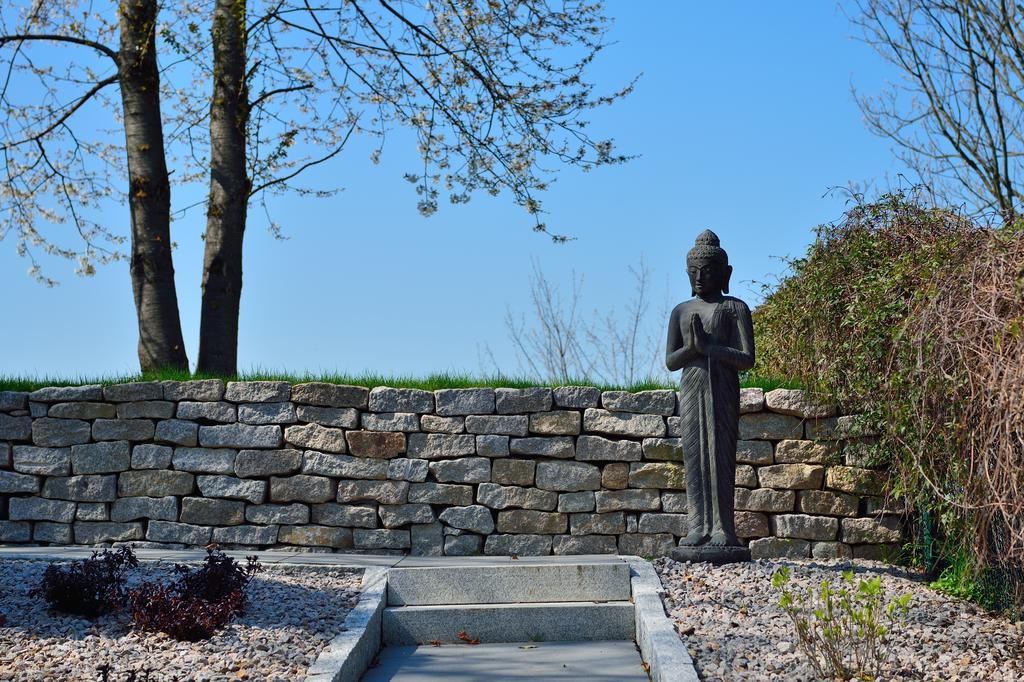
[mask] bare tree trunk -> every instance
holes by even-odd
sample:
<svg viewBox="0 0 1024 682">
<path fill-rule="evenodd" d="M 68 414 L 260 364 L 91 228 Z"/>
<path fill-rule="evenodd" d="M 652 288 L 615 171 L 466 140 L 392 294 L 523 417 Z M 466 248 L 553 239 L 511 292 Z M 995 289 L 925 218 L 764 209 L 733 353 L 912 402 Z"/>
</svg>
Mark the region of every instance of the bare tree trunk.
<svg viewBox="0 0 1024 682">
<path fill-rule="evenodd" d="M 245 16 L 247 4 L 242 0 L 216 0 L 213 24 L 214 80 L 210 127 L 211 145 L 211 169 L 205 249 L 198 371 L 226 375 L 236 374 L 239 307 L 242 284 L 242 252 L 248 200 L 251 186 L 246 170 L 246 130 L 249 114 L 248 94 L 245 80 L 246 52 Z"/>
<path fill-rule="evenodd" d="M 170 236 L 170 188 L 165 156 L 155 39 L 157 7 L 155 0 L 127 0 L 120 4 L 119 16 L 120 30 L 119 77 L 123 108 L 128 168 L 132 239 L 130 269 L 139 328 L 138 352 L 141 369 L 145 371 L 167 368 L 188 370 L 188 362 L 183 341 L 174 278 Z"/>
</svg>

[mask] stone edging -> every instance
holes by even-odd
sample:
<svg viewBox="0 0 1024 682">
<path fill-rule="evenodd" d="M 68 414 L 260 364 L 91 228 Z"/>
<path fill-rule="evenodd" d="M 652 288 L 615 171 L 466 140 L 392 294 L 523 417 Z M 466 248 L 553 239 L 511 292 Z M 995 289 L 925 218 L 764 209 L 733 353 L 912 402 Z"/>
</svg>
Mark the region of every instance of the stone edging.
<svg viewBox="0 0 1024 682">
<path fill-rule="evenodd" d="M 358 682 L 381 648 L 382 626 L 381 622 L 387 587 L 387 569 L 367 568 L 363 574 L 361 586 L 362 591 L 358 603 L 345 619 L 343 631 L 336 636 L 320 654 L 314 663 L 307 671 L 305 678 L 306 682 Z"/>
<path fill-rule="evenodd" d="M 651 563 L 637 556 L 624 556 L 630 567 L 635 619 L 635 639 L 643 659 L 649 666 L 648 674 L 653 682 L 698 682 L 699 678 L 692 659 L 665 611 L 661 596 L 663 587 Z"/>
</svg>

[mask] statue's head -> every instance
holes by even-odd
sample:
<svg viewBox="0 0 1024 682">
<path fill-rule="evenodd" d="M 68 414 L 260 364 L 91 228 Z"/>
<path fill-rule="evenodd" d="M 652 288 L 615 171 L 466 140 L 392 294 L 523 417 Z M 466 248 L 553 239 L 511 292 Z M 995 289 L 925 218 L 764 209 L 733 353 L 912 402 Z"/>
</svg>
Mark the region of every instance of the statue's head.
<svg viewBox="0 0 1024 682">
<path fill-rule="evenodd" d="M 692 295 L 704 298 L 716 296 L 728 292 L 732 268 L 728 263 L 727 253 L 720 247 L 720 241 L 717 235 L 710 230 L 706 230 L 697 237 L 694 247 L 687 254 L 687 270 L 691 285 Z"/>
</svg>

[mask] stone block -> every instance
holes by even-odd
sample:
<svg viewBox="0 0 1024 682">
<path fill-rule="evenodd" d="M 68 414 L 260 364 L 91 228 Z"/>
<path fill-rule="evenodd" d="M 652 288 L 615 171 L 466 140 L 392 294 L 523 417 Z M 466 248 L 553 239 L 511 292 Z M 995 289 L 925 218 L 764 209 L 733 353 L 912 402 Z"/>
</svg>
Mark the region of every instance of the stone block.
<svg viewBox="0 0 1024 682">
<path fill-rule="evenodd" d="M 602 470 L 602 487 L 611 490 L 618 490 L 627 488 L 630 466 L 628 463 L 623 462 L 619 463 L 611 463 L 604 466 Z"/>
<path fill-rule="evenodd" d="M 803 514 L 781 514 L 772 517 L 771 522 L 773 535 L 785 538 L 795 538 L 819 541 L 836 541 L 839 525 L 838 519 L 830 517 L 814 516 Z"/>
<path fill-rule="evenodd" d="M 114 418 L 116 414 L 116 408 L 113 404 L 90 402 L 67 402 L 50 405 L 47 415 L 54 418 L 75 419 L 83 419 L 88 420 L 100 418 Z"/>
<path fill-rule="evenodd" d="M 495 483 L 503 485 L 530 486 L 534 485 L 536 463 L 530 460 L 508 459 L 500 459 L 494 461 L 492 465 L 491 480 Z"/>
<path fill-rule="evenodd" d="M 23 474 L 7 471 L 0 471 L 0 493 L 8 494 L 15 493 L 37 493 L 40 489 L 40 478 L 34 475 Z"/>
<path fill-rule="evenodd" d="M 27 440 L 33 438 L 33 421 L 31 417 L 25 416 L 11 416 L 4 414 L 0 414 L 0 440 Z M 48 432 L 41 432 L 40 436 L 50 440 L 58 440 L 55 427 L 51 425 Z"/>
<path fill-rule="evenodd" d="M 238 452 L 234 449 L 220 448 L 193 448 L 177 447 L 171 460 L 175 470 L 197 473 L 234 474 L 235 459 Z"/>
<path fill-rule="evenodd" d="M 468 433 L 516 436 L 526 437 L 529 432 L 529 417 L 525 415 L 470 415 L 465 417 L 465 428 Z"/>
<path fill-rule="evenodd" d="M 168 401 L 155 400 L 151 401 L 139 401 L 122 403 L 117 405 L 116 412 L 116 418 L 121 419 L 168 419 L 174 416 L 175 410 L 175 404 Z"/>
<path fill-rule="evenodd" d="M 575 513 L 570 515 L 570 535 L 589 535 L 594 534 L 615 535 L 625 533 L 626 529 L 625 516 L 623 512 L 601 513 Z"/>
<path fill-rule="evenodd" d="M 810 548 L 811 544 L 808 540 L 771 537 L 752 540 L 749 545 L 752 559 L 791 558 L 800 559 L 810 557 Z"/>
<path fill-rule="evenodd" d="M 77 504 L 75 519 L 82 521 L 105 521 L 110 520 L 109 512 L 107 503 L 99 502 L 81 502 Z"/>
<path fill-rule="evenodd" d="M 617 436 L 639 437 L 665 437 L 666 428 L 664 418 L 660 415 L 613 412 L 602 409 L 591 408 L 584 411 L 583 424 L 584 431 Z"/>
<path fill-rule="evenodd" d="M 134 441 L 145 441 L 153 439 L 155 432 L 155 427 L 153 422 L 147 419 L 98 419 L 93 422 L 92 429 L 92 439 L 98 441 L 111 441 L 115 440 Z"/>
<path fill-rule="evenodd" d="M 388 479 L 389 460 L 370 458 L 358 458 L 346 455 L 306 451 L 303 457 L 302 474 L 328 476 L 342 478 L 380 480 Z"/>
<path fill-rule="evenodd" d="M 439 514 L 439 520 L 451 527 L 484 535 L 488 535 L 494 532 L 495 525 L 491 510 L 481 505 L 449 507 Z"/>
<path fill-rule="evenodd" d="M 297 503 L 291 504 L 273 504 L 247 505 L 245 512 L 245 518 L 248 523 L 267 525 L 281 524 L 294 525 L 308 524 L 310 520 L 310 509 L 305 505 Z"/>
<path fill-rule="evenodd" d="M 82 474 L 115 473 L 128 470 L 131 464 L 130 447 L 128 441 L 112 441 L 99 443 L 78 445 L 71 446 L 71 458 L 72 472 L 77 475 Z"/>
<path fill-rule="evenodd" d="M 607 491 L 603 490 L 595 493 L 596 509 L 598 513 L 627 510 L 636 511 L 660 511 L 660 495 L 658 490 L 650 489 L 629 489 L 627 490 Z"/>
<path fill-rule="evenodd" d="M 37 497 L 14 497 L 9 500 L 8 518 L 12 521 L 30 521 L 35 520 L 62 523 L 69 523 L 74 520 L 76 507 L 75 502 Z"/>
<path fill-rule="evenodd" d="M 807 421 L 807 437 L 816 440 L 838 440 L 878 436 L 877 432 L 871 426 L 863 416 L 855 415 L 846 415 L 838 417 L 819 419 L 812 419 Z"/>
<path fill-rule="evenodd" d="M 218 401 L 222 400 L 225 390 L 223 382 L 218 379 L 210 379 L 206 380 L 180 381 L 163 381 L 163 399 L 173 401 Z"/>
<path fill-rule="evenodd" d="M 480 535 L 470 534 L 465 535 L 444 537 L 444 555 L 451 556 L 469 556 L 478 555 L 482 552 L 483 539 Z"/>
<path fill-rule="evenodd" d="M 525 487 L 509 486 L 504 486 L 493 483 L 483 483 L 477 487 L 477 502 L 493 509 L 521 508 L 545 511 L 550 511 L 556 509 L 558 495 L 554 492 Z"/>
<path fill-rule="evenodd" d="M 403 481 L 389 481 L 363 480 L 349 481 L 338 481 L 336 500 L 342 503 L 370 500 L 385 504 L 406 504 L 409 494 L 410 483 Z"/>
<path fill-rule="evenodd" d="M 367 528 L 378 528 L 378 522 L 377 509 L 375 505 L 365 505 L 328 503 L 311 505 L 312 523 L 328 526 L 337 526 Z"/>
<path fill-rule="evenodd" d="M 369 391 L 368 409 L 373 412 L 398 412 L 424 414 L 434 412 L 434 396 L 432 392 L 418 389 L 383 387 L 375 387 Z"/>
<path fill-rule="evenodd" d="M 669 513 L 687 513 L 687 499 L 685 493 L 661 492 L 661 499 L 662 511 Z"/>
<path fill-rule="evenodd" d="M 576 458 L 582 461 L 616 461 L 639 462 L 642 456 L 642 447 L 640 442 L 624 440 L 612 440 L 598 436 L 582 435 L 577 439 Z"/>
<path fill-rule="evenodd" d="M 47 416 L 48 408 L 49 407 L 46 403 L 34 402 L 29 402 L 29 414 L 33 419 Z M 13 416 L 24 416 L 24 411 L 19 411 L 18 413 L 10 415 Z"/>
<path fill-rule="evenodd" d="M 228 382 L 224 396 L 225 400 L 237 403 L 272 403 L 289 401 L 291 397 L 291 384 L 283 381 L 244 381 L 240 382 Z"/>
<path fill-rule="evenodd" d="M 768 488 L 751 489 L 737 488 L 735 492 L 735 509 L 756 512 L 766 512 L 783 513 L 795 511 L 796 493 L 792 490 L 779 490 Z"/>
<path fill-rule="evenodd" d="M 221 499 L 212 499 L 196 497 L 184 497 L 182 501 L 182 505 L 179 520 L 183 523 L 214 526 L 221 526 L 238 525 L 244 523 L 244 515 L 245 503 L 241 501 L 236 501 Z"/>
<path fill-rule="evenodd" d="M 0 469 L 10 469 L 13 465 L 12 461 L 11 448 L 10 444 L 6 443 L 0 443 Z"/>
<path fill-rule="evenodd" d="M 893 564 L 901 563 L 901 545 L 897 544 L 866 544 L 851 547 L 854 559 L 864 559 Z"/>
<path fill-rule="evenodd" d="M 170 496 L 163 497 L 127 497 L 116 499 L 110 507 L 110 520 L 114 522 L 125 522 L 143 519 L 171 521 L 178 521 L 178 501 L 176 497 Z"/>
<path fill-rule="evenodd" d="M 178 403 L 176 415 L 179 419 L 190 420 L 201 420 L 222 423 L 234 423 L 237 419 L 237 405 L 225 401 L 207 402 L 185 402 Z"/>
<path fill-rule="evenodd" d="M 744 440 L 770 440 L 801 439 L 803 435 L 803 421 L 796 417 L 765 412 L 742 414 L 739 421 L 739 439 Z"/>
<path fill-rule="evenodd" d="M 389 461 L 386 475 L 387 479 L 414 482 L 423 482 L 427 479 L 429 462 L 426 460 L 403 458 L 397 458 Z"/>
<path fill-rule="evenodd" d="M 279 530 L 278 542 L 291 545 L 322 547 L 328 547 L 346 549 L 353 547 L 352 530 L 348 528 L 332 527 L 311 525 L 293 526 L 282 525 Z"/>
<path fill-rule="evenodd" d="M 204 447 L 244 448 L 280 448 L 282 434 L 280 426 L 274 425 L 255 426 L 243 424 L 231 424 L 218 426 L 199 426 L 199 444 Z M 295 429 L 300 429 L 308 427 L 288 427 L 288 433 Z M 294 438 L 288 442 L 295 442 Z"/>
<path fill-rule="evenodd" d="M 842 452 L 842 463 L 847 466 L 862 468 L 886 468 L 891 456 L 881 448 L 875 438 L 854 440 L 846 442 Z"/>
<path fill-rule="evenodd" d="M 580 492 L 575 492 L 563 493 L 559 495 L 557 511 L 565 513 L 570 513 L 593 512 L 595 508 L 595 500 L 594 493 L 589 491 L 584 491 Z"/>
<path fill-rule="evenodd" d="M 297 475 L 286 477 L 270 477 L 270 502 L 292 502 L 321 503 L 335 500 L 336 495 L 335 484 L 331 479 L 325 477 L 308 475 Z"/>
<path fill-rule="evenodd" d="M 818 515 L 856 517 L 858 512 L 858 497 L 851 495 L 826 491 L 812 490 L 800 491 L 799 498 L 799 508 L 801 512 Z"/>
<path fill-rule="evenodd" d="M 594 387 L 578 386 L 566 386 L 553 389 L 554 405 L 564 408 L 579 409 L 596 408 L 599 403 L 601 392 L 598 388 Z"/>
<path fill-rule="evenodd" d="M 852 550 L 850 546 L 840 542 L 813 542 L 811 549 L 811 557 L 817 559 L 829 559 L 852 558 L 853 554 Z"/>
<path fill-rule="evenodd" d="M 448 459 L 475 454 L 475 436 L 467 434 L 454 435 L 433 433 L 425 434 L 423 432 L 409 435 L 407 447 L 409 457 L 424 459 Z"/>
<path fill-rule="evenodd" d="M 757 488 L 759 484 L 756 469 L 749 465 L 737 464 L 735 472 L 735 486 L 747 488 Z"/>
<path fill-rule="evenodd" d="M 156 542 L 164 542 L 179 543 L 187 545 L 202 546 L 208 545 L 212 537 L 212 528 L 190 524 L 155 520 L 149 522 L 145 539 Z M 76 539 L 77 535 L 77 523 L 76 525 Z"/>
<path fill-rule="evenodd" d="M 837 449 L 830 443 L 807 440 L 782 440 L 775 446 L 775 463 L 800 463 L 821 464 L 838 463 Z"/>
<path fill-rule="evenodd" d="M 24 424 L 31 424 L 31 438 L 34 445 L 47 447 L 62 447 L 89 442 L 92 432 L 90 423 L 82 420 L 58 419 L 45 417 L 32 420 L 26 417 L 12 418 L 0 414 L 0 439 L 13 440 L 22 440 L 28 438 L 28 433 L 21 431 L 17 433 L 5 433 L 5 420 L 24 420 Z"/>
<path fill-rule="evenodd" d="M 460 416 L 450 417 L 445 417 L 429 414 L 425 414 L 420 417 L 420 427 L 422 431 L 435 433 L 456 434 L 465 432 L 465 418 Z"/>
<path fill-rule="evenodd" d="M 645 438 L 642 442 L 642 449 L 643 459 L 650 460 L 675 461 L 682 461 L 684 454 L 682 444 L 682 439 L 677 437 L 672 437 L 668 438 Z"/>
<path fill-rule="evenodd" d="M 765 406 L 765 394 L 763 389 L 759 388 L 740 388 L 740 413 L 743 414 L 762 411 Z"/>
<path fill-rule="evenodd" d="M 138 522 L 125 523 L 107 522 L 94 522 L 78 521 L 73 524 L 74 543 L 79 544 L 96 544 L 110 542 L 125 542 L 143 539 L 143 525 Z M 150 527 L 152 533 L 152 523 L 167 523 L 165 522 L 151 522 Z"/>
<path fill-rule="evenodd" d="M 665 417 L 666 425 L 666 436 L 672 438 L 678 438 L 682 437 L 682 421 L 680 417 L 677 416 Z"/>
<path fill-rule="evenodd" d="M 765 537 L 771 534 L 769 520 L 766 514 L 755 512 L 740 511 L 735 513 L 735 524 L 737 536 L 744 539 L 749 538 Z"/>
<path fill-rule="evenodd" d="M 291 398 L 293 402 L 310 405 L 325 407 L 343 407 L 367 409 L 369 390 L 365 387 L 317 382 L 311 383 L 299 384 L 292 387 Z"/>
<path fill-rule="evenodd" d="M 209 476 L 199 475 L 196 481 L 200 492 L 203 496 L 211 498 L 223 498 L 246 501 L 252 504 L 259 504 L 264 501 L 266 494 L 267 482 L 262 480 L 248 480 L 227 476 L 219 475 Z"/>
<path fill-rule="evenodd" d="M 52 476 L 63 476 L 70 474 L 71 462 L 71 448 L 52 448 L 15 445 L 13 449 L 13 469 L 19 473 Z"/>
<path fill-rule="evenodd" d="M 379 506 L 378 511 L 382 524 L 386 528 L 395 528 L 412 524 L 430 524 L 436 520 L 430 504 L 401 504 L 391 505 L 383 504 Z"/>
<path fill-rule="evenodd" d="M 671 533 L 652 534 L 632 533 L 620 535 L 618 539 L 619 554 L 654 558 L 668 555 L 675 546 L 675 538 Z"/>
<path fill-rule="evenodd" d="M 386 549 L 409 549 L 411 545 L 410 531 L 406 530 L 386 529 L 367 529 L 357 528 L 352 531 L 355 549 L 375 550 Z"/>
<path fill-rule="evenodd" d="M 570 535 L 555 535 L 552 548 L 555 555 L 609 554 L 617 554 L 617 545 L 615 536 L 593 535 L 574 536 Z"/>
<path fill-rule="evenodd" d="M 410 540 L 411 544 L 409 553 L 414 556 L 441 556 L 443 551 L 443 537 L 442 526 L 439 522 L 424 524 L 415 524 L 410 527 Z"/>
<path fill-rule="evenodd" d="M 354 408 L 336 408 L 299 405 L 296 409 L 296 417 L 300 422 L 315 423 L 324 426 L 339 428 L 354 429 L 358 427 L 360 412 Z"/>
<path fill-rule="evenodd" d="M 803 419 L 812 418 L 818 419 L 833 416 L 836 411 L 835 406 L 824 404 L 815 400 L 806 392 L 802 390 L 780 388 L 768 392 L 765 396 L 766 405 L 769 410 L 782 414 L 795 416 Z"/>
<path fill-rule="evenodd" d="M 554 436 L 550 437 L 540 437 L 512 438 L 510 442 L 510 453 L 516 455 L 542 456 L 555 458 L 570 459 L 575 456 L 574 438 L 566 436 Z"/>
<path fill-rule="evenodd" d="M 684 465 L 674 462 L 658 462 L 654 463 L 631 463 L 628 478 L 628 488 L 648 488 L 686 490 L 686 479 Z"/>
<path fill-rule="evenodd" d="M 284 435 L 284 441 L 297 447 L 332 453 L 345 453 L 347 449 L 345 433 L 342 429 L 327 427 L 315 423 L 285 427 Z M 277 427 L 251 427 L 255 428 L 279 428 Z"/>
<path fill-rule="evenodd" d="M 278 540 L 279 527 L 275 526 L 238 525 L 230 527 L 214 528 L 212 535 L 213 542 L 222 544 L 259 546 L 275 544 Z"/>
<path fill-rule="evenodd" d="M 612 411 L 649 414 L 668 416 L 674 415 L 676 410 L 676 392 L 671 390 L 651 390 L 638 392 L 620 391 L 604 391 L 601 396 L 601 405 L 604 409 Z"/>
<path fill-rule="evenodd" d="M 234 474 L 242 478 L 263 478 L 271 476 L 283 476 L 298 473 L 302 469 L 303 455 L 301 451 L 293 449 L 280 449 L 278 450 L 240 450 L 234 459 Z"/>
<path fill-rule="evenodd" d="M 851 544 L 872 543 L 900 543 L 903 539 L 899 518 L 891 516 L 885 516 L 878 518 L 845 518 L 841 519 L 842 529 L 841 541 Z"/>
<path fill-rule="evenodd" d="M 529 431 L 534 434 L 545 435 L 577 435 L 581 433 L 581 415 L 578 411 L 560 410 L 534 413 L 529 416 Z"/>
<path fill-rule="evenodd" d="M 28 395 L 26 392 L 7 391 L 0 391 L 0 412 L 10 412 L 27 409 Z"/>
<path fill-rule="evenodd" d="M 502 458 L 510 456 L 510 437 L 501 435 L 479 435 L 475 438 L 477 454 L 484 457 L 497 458 Z"/>
<path fill-rule="evenodd" d="M 72 540 L 72 526 L 68 523 L 38 522 L 34 524 L 33 533 L 33 540 L 39 542 L 46 542 L 58 544 L 71 544 Z"/>
<path fill-rule="evenodd" d="M 103 401 L 103 390 L 101 385 L 88 385 L 40 388 L 29 393 L 28 397 L 29 401 L 54 403 L 76 401 Z"/>
<path fill-rule="evenodd" d="M 194 476 L 190 473 L 181 471 L 161 470 L 141 470 L 124 472 L 118 476 L 117 487 L 117 497 L 161 497 L 169 495 L 184 496 L 192 493 L 194 485 Z"/>
<path fill-rule="evenodd" d="M 548 535 L 533 535 L 499 534 L 486 536 L 483 554 L 494 556 L 543 556 L 551 554 L 552 536 Z"/>
<path fill-rule="evenodd" d="M 767 441 L 759 441 L 753 440 L 747 441 L 741 440 L 737 442 L 736 462 L 741 463 L 755 465 L 769 465 L 773 463 L 773 447 L 771 443 Z"/>
<path fill-rule="evenodd" d="M 550 410 L 552 406 L 552 389 L 541 387 L 531 387 L 529 388 L 499 388 L 495 390 L 495 406 L 498 414 L 523 414 Z"/>
<path fill-rule="evenodd" d="M 420 416 L 414 413 L 362 413 L 360 417 L 361 428 L 368 431 L 398 432 L 413 433 L 419 432 Z"/>
<path fill-rule="evenodd" d="M 825 475 L 825 468 L 817 465 L 799 464 L 777 464 L 758 468 L 758 479 L 762 487 L 782 489 L 801 490 L 811 490 L 821 488 Z"/>
<path fill-rule="evenodd" d="M 46 479 L 42 489 L 42 495 L 47 498 L 90 502 L 104 502 L 113 501 L 117 496 L 118 476 L 112 475 L 83 475 L 81 476 L 59 477 L 51 477 Z"/>
<path fill-rule="evenodd" d="M 31 528 L 32 524 L 29 522 L 17 522 L 0 520 L 0 542 L 29 542 L 31 539 Z"/>
<path fill-rule="evenodd" d="M 880 495 L 884 493 L 887 476 L 882 472 L 852 467 L 834 466 L 827 470 L 825 484 L 827 488 L 847 493 L 859 495 Z"/>
<path fill-rule="evenodd" d="M 520 509 L 499 511 L 496 529 L 499 533 L 522 534 L 548 534 L 565 533 L 568 526 L 568 516 L 562 513 Z"/>
<path fill-rule="evenodd" d="M 149 382 L 133 382 L 103 386 L 103 398 L 108 401 L 119 402 L 129 402 L 162 400 L 164 396 L 164 389 L 160 382 L 153 381 Z"/>
<path fill-rule="evenodd" d="M 491 414 L 495 413 L 495 390 L 488 388 L 468 388 L 466 389 L 441 389 L 434 392 L 436 409 L 436 413 L 441 416 L 450 416 Z"/>
<path fill-rule="evenodd" d="M 446 484 L 440 483 L 425 482 L 423 483 L 411 483 L 408 493 L 408 502 L 460 506 L 467 506 L 473 504 L 473 487 L 469 485 Z"/>
<path fill-rule="evenodd" d="M 642 513 L 639 517 L 637 532 L 651 534 L 670 533 L 676 536 L 685 536 L 688 532 L 687 514 L 683 513 Z"/>
<path fill-rule="evenodd" d="M 157 442 L 167 443 L 189 447 L 198 445 L 198 433 L 199 425 L 195 423 L 176 419 L 159 421 L 156 426 L 154 438 Z"/>
<path fill-rule="evenodd" d="M 482 483 L 491 481 L 491 459 L 484 457 L 468 457 L 459 459 L 430 461 L 429 467 L 436 481 L 443 483 Z"/>
<path fill-rule="evenodd" d="M 404 433 L 398 432 L 356 431 L 348 431 L 346 435 L 349 451 L 354 455 L 362 457 L 372 457 L 388 459 L 393 458 L 406 451 L 406 437 Z"/>
<path fill-rule="evenodd" d="M 536 465 L 536 487 L 543 490 L 570 492 L 597 490 L 601 489 L 601 470 L 596 465 L 573 461 L 542 461 Z"/>
</svg>

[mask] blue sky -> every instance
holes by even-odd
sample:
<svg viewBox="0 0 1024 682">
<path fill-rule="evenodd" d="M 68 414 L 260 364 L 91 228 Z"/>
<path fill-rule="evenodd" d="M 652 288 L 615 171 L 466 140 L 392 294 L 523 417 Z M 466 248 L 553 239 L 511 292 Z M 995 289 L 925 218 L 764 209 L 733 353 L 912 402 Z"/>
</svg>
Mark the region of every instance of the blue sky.
<svg viewBox="0 0 1024 682">
<path fill-rule="evenodd" d="M 886 142 L 865 131 L 850 86 L 874 93 L 893 75 L 869 47 L 858 41 L 842 10 L 828 0 L 792 2 L 670 2 L 610 0 L 607 13 L 617 20 L 609 37 L 618 43 L 601 54 L 591 78 L 611 90 L 642 73 L 634 95 L 592 116 L 595 137 L 613 136 L 621 150 L 640 156 L 626 165 L 585 173 L 564 171 L 544 198 L 551 228 L 578 238 L 560 246 L 531 231 L 531 220 L 506 197 L 477 197 L 467 206 L 445 206 L 429 219 L 417 214 L 415 190 L 401 176 L 416 165 L 412 139 L 400 133 L 390 137 L 379 166 L 368 163 L 368 147 L 353 144 L 322 176 L 339 181 L 346 190 L 327 200 L 285 196 L 271 206 L 288 239 L 278 242 L 256 221 L 247 230 L 240 335 L 240 369 L 259 367 L 296 372 L 333 371 L 423 375 L 444 370 L 479 372 L 479 348 L 488 344 L 502 370 L 518 370 L 504 322 L 506 311 L 529 313 L 530 260 L 536 258 L 551 281 L 568 287 L 572 271 L 584 276 L 583 308 L 598 315 L 624 307 L 633 291 L 628 269 L 643 257 L 653 276 L 656 309 L 667 295 L 673 304 L 689 296 L 682 264 L 695 236 L 706 227 L 718 232 L 735 268 L 732 293 L 756 304 L 761 288 L 752 282 L 771 281 L 785 270 L 778 257 L 801 255 L 813 238 L 813 226 L 840 217 L 846 198 L 827 191 L 850 182 L 885 184 L 902 171 Z M 107 265 L 91 278 L 77 278 L 67 263 L 44 260 L 44 268 L 62 284 L 49 290 L 24 275 L 29 263 L 15 255 L 13 238 L 0 242 L 0 277 L 3 329 L 0 335 L 0 374 L 95 374 L 136 371 L 136 327 L 127 264 Z M 204 214 L 194 209 L 172 225 L 181 316 L 190 361 L 197 353 Z M 127 209 L 111 205 L 109 220 L 127 234 Z M 175 204 L 184 205 L 190 198 L 179 192 Z"/>
</svg>

